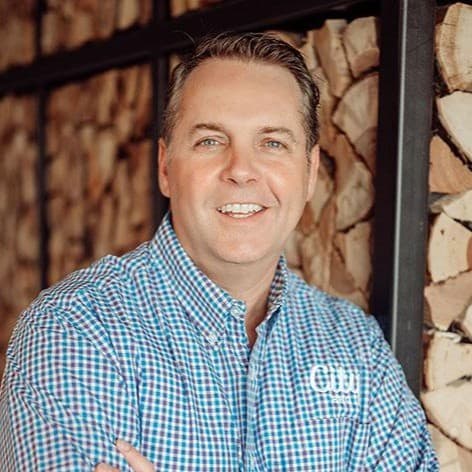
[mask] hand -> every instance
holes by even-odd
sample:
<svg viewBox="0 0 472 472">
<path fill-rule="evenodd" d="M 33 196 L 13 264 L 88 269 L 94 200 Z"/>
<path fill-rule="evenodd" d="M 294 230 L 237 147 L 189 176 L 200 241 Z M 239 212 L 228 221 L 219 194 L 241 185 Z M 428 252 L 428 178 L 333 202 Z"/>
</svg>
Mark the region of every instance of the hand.
<svg viewBox="0 0 472 472">
<path fill-rule="evenodd" d="M 155 472 L 153 464 L 149 461 L 133 447 L 128 443 L 120 439 L 118 439 L 116 443 L 116 447 L 121 454 L 123 455 L 134 472 Z M 100 463 L 95 467 L 94 472 L 119 472 L 119 469 L 104 463 Z"/>
</svg>

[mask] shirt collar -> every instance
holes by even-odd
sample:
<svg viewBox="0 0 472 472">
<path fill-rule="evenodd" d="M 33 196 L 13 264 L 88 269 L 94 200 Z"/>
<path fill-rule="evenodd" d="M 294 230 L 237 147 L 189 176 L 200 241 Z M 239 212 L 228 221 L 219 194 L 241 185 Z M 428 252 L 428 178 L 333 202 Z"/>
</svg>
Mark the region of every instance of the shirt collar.
<svg viewBox="0 0 472 472">
<path fill-rule="evenodd" d="M 191 321 L 212 346 L 217 344 L 225 334 L 226 317 L 232 315 L 244 321 L 246 309 L 245 303 L 232 297 L 228 292 L 217 285 L 198 268 L 183 248 L 172 226 L 170 210 L 164 217 L 151 243 L 151 250 L 153 257 L 158 257 L 160 265 L 171 279 L 171 287 L 179 301 L 184 308 Z M 287 290 L 288 271 L 285 258 L 282 254 L 279 260 L 275 275 L 270 287 L 266 319 L 270 318 L 282 304 Z"/>
</svg>

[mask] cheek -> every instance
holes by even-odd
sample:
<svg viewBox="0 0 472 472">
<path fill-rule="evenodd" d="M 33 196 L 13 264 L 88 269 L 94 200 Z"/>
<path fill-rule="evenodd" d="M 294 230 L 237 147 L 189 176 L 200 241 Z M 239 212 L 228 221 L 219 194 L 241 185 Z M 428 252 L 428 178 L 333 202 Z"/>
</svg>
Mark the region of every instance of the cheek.
<svg viewBox="0 0 472 472">
<path fill-rule="evenodd" d="M 281 199 L 291 200 L 291 201 L 296 202 L 306 196 L 307 192 L 307 173 L 302 170 L 298 167 L 293 167 L 291 168 L 286 168 L 278 172 L 269 172 L 266 174 L 271 176 L 271 186 L 273 189 L 275 194 L 280 196 Z"/>
<path fill-rule="evenodd" d="M 169 183 L 171 198 L 174 202 L 174 203 L 184 207 L 183 209 L 190 207 L 200 199 L 203 197 L 203 193 L 205 186 L 201 179 L 196 174 L 183 170 L 181 170 L 173 176 L 174 178 L 170 179 Z"/>
</svg>

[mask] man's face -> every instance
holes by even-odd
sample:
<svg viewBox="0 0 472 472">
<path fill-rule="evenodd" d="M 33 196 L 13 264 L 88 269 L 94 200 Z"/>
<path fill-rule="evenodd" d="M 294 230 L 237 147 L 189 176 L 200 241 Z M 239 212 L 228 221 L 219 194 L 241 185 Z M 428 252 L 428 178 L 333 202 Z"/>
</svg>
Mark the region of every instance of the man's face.
<svg viewBox="0 0 472 472">
<path fill-rule="evenodd" d="M 170 199 L 173 226 L 182 245 L 200 268 L 223 267 L 227 264 L 266 264 L 275 264 L 291 231 L 295 228 L 306 202 L 312 197 L 318 162 L 318 147 L 311 151 L 311 166 L 307 166 L 306 139 L 301 115 L 302 103 L 301 92 L 295 79 L 288 71 L 279 66 L 227 59 L 209 59 L 199 66 L 190 74 L 183 88 L 177 121 L 169 147 L 160 140 L 159 153 L 159 180 L 161 192 Z"/>
</svg>

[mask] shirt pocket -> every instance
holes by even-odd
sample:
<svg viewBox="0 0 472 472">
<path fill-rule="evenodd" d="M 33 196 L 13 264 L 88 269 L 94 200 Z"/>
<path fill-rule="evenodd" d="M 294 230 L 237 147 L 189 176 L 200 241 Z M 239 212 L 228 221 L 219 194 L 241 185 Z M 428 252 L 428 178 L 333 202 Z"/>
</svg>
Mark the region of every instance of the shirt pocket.
<svg viewBox="0 0 472 472">
<path fill-rule="evenodd" d="M 304 417 L 296 420 L 293 438 L 289 448 L 283 452 L 283 459 L 284 466 L 279 470 L 294 471 L 349 472 L 353 471 L 357 472 L 366 470 L 363 465 L 368 445 L 370 432 L 370 424 L 359 420 L 358 418 L 346 416 L 333 416 L 335 417 L 313 418 L 308 420 Z"/>
<path fill-rule="evenodd" d="M 300 385 L 297 393 L 298 399 L 295 409 L 293 420 L 292 438 L 280 458 L 285 466 L 279 470 L 337 472 L 346 472 L 367 470 L 363 465 L 367 452 L 371 429 L 366 406 L 363 400 L 361 384 L 365 373 L 361 370 L 336 367 L 312 370 L 313 375 Z"/>
</svg>

